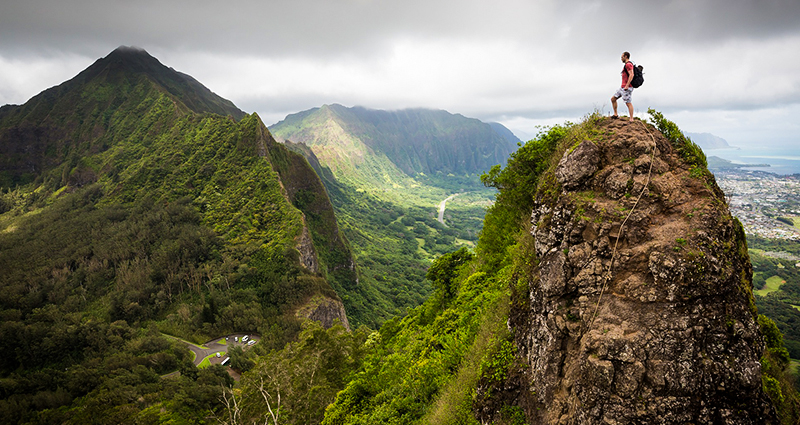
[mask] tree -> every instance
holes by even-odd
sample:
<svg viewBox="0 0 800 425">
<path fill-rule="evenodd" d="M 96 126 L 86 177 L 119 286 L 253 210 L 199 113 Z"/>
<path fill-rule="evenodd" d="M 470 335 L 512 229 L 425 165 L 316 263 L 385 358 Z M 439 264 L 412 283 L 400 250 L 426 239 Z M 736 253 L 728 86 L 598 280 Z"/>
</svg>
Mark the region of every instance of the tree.
<svg viewBox="0 0 800 425">
<path fill-rule="evenodd" d="M 456 294 L 457 290 L 455 283 L 457 274 L 461 266 L 472 260 L 473 256 L 464 246 L 461 249 L 441 256 L 436 259 L 426 273 L 426 278 L 432 282 L 435 289 L 442 294 L 444 300 L 451 300 Z"/>
<path fill-rule="evenodd" d="M 283 350 L 275 350 L 257 360 L 254 367 L 241 378 L 241 394 L 229 391 L 224 395 L 222 401 L 228 411 L 225 420 L 219 422 L 229 424 L 261 422 L 262 417 L 266 425 L 321 423 L 326 408 L 335 398 L 337 392 L 344 388 L 346 378 L 360 363 L 363 356 L 363 346 L 367 333 L 366 328 L 350 333 L 338 324 L 326 330 L 318 322 L 310 321 L 305 323 L 305 329 L 299 334 L 298 341 L 288 344 Z"/>
</svg>

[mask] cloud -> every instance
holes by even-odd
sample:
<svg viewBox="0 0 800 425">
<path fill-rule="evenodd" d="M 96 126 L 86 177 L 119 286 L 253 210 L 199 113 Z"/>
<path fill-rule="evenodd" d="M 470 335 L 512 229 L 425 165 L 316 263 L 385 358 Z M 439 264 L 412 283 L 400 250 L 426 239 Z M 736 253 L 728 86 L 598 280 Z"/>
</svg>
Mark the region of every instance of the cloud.
<svg viewBox="0 0 800 425">
<path fill-rule="evenodd" d="M 18 58 L 0 56 L 0 105 L 9 104 L 22 104 L 34 95 L 50 87 L 58 85 L 75 75 L 90 65 L 95 60 L 69 53 L 48 57 L 37 56 Z"/>
<path fill-rule="evenodd" d="M 190 75 L 247 111 L 257 111 L 268 124 L 283 118 L 286 114 L 332 102 L 391 110 L 408 107 L 440 108 L 483 119 L 524 125 L 579 118 L 594 109 L 609 109 L 609 98 L 619 83 L 619 53 L 630 50 L 635 61 L 645 66 L 646 82 L 633 96 L 638 112 L 650 107 L 688 117 L 706 115 L 710 127 L 726 121 L 722 111 L 782 110 L 800 103 L 800 56 L 789 53 L 800 51 L 800 29 L 796 24 L 800 3 L 795 0 L 676 0 L 660 2 L 521 0 L 482 1 L 476 0 L 303 0 L 239 1 L 223 5 L 209 0 L 171 1 L 30 0 L 0 4 L 0 103 L 20 103 L 44 89 L 67 79 L 119 45 L 141 45 L 165 64 Z"/>
</svg>

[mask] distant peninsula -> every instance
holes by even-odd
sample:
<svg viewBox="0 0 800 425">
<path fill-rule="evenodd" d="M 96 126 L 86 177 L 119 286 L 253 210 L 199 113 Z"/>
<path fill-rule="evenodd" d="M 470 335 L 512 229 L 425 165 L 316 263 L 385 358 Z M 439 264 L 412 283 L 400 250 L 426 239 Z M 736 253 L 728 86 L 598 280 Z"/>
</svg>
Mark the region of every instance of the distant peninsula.
<svg viewBox="0 0 800 425">
<path fill-rule="evenodd" d="M 710 156 L 706 158 L 708 163 L 708 168 L 712 170 L 722 170 L 739 169 L 745 167 L 770 167 L 770 164 L 752 164 L 734 163 L 728 160 L 715 156 Z"/>
</svg>

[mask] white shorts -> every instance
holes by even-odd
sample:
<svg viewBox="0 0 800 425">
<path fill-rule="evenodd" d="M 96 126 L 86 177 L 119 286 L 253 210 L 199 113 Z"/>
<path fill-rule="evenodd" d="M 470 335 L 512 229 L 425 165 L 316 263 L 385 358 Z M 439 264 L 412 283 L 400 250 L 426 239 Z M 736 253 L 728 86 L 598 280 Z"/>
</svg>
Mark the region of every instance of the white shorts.
<svg viewBox="0 0 800 425">
<path fill-rule="evenodd" d="M 631 87 L 626 89 L 622 88 L 619 88 L 614 95 L 615 98 L 619 98 L 621 97 L 624 102 L 627 103 L 632 103 L 632 93 L 634 89 L 635 88 Z"/>
</svg>

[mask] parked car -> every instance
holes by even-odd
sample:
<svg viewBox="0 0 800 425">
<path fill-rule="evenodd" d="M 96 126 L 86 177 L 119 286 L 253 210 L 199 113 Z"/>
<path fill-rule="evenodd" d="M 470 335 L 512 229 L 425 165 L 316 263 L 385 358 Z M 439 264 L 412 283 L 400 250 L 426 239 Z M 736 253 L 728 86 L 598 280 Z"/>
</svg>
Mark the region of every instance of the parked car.
<svg viewBox="0 0 800 425">
<path fill-rule="evenodd" d="M 256 341 L 255 340 L 251 340 L 246 344 L 248 345 L 252 345 L 256 343 Z"/>
<path fill-rule="evenodd" d="M 246 335 L 242 337 L 242 342 L 246 342 L 248 339 L 248 335 Z"/>
</svg>

